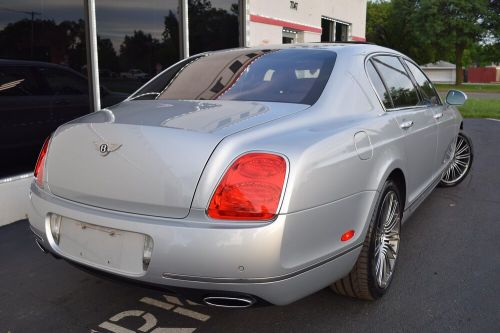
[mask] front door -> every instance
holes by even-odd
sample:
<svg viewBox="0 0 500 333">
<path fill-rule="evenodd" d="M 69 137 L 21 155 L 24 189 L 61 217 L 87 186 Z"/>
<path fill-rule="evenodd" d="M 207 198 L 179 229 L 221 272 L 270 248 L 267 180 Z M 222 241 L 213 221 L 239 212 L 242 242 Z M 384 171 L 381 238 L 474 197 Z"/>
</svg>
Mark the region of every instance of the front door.
<svg viewBox="0 0 500 333">
<path fill-rule="evenodd" d="M 452 157 L 451 153 L 455 144 L 457 129 L 457 124 L 455 113 L 448 109 L 448 107 L 442 103 L 437 92 L 431 82 L 419 67 L 411 61 L 405 59 L 405 63 L 413 76 L 418 87 L 422 102 L 429 107 L 432 111 L 433 116 L 437 124 L 438 134 L 438 138 L 436 156 L 433 173 L 435 177 L 440 177 L 445 168 Z"/>
</svg>

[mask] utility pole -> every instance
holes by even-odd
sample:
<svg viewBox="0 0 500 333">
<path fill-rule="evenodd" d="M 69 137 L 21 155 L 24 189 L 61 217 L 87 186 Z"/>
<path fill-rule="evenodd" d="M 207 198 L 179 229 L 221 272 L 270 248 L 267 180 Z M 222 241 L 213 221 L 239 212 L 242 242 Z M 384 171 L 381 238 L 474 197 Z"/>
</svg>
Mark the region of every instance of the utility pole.
<svg viewBox="0 0 500 333">
<path fill-rule="evenodd" d="M 23 14 L 30 15 L 31 17 L 31 27 L 30 48 L 30 56 L 33 61 L 34 57 L 34 22 L 35 16 L 43 14 L 38 12 L 32 11 L 23 11 L 15 10 L 8 8 L 4 7 L 0 7 L 0 11 L 5 11 Z"/>
</svg>

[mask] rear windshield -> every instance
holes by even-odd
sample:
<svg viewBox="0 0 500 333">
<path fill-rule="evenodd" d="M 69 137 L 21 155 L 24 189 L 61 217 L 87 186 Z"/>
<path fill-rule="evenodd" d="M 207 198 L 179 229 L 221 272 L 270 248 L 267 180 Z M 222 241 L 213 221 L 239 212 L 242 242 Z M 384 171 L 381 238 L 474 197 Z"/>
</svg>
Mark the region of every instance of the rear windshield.
<svg viewBox="0 0 500 333">
<path fill-rule="evenodd" d="M 173 66 L 156 77 L 133 95 L 131 99 L 199 100 L 229 100 L 295 103 L 313 105 L 320 96 L 330 76 L 337 56 L 334 52 L 326 50 L 298 49 L 281 49 L 279 50 L 241 50 L 221 52 L 189 58 Z"/>
</svg>

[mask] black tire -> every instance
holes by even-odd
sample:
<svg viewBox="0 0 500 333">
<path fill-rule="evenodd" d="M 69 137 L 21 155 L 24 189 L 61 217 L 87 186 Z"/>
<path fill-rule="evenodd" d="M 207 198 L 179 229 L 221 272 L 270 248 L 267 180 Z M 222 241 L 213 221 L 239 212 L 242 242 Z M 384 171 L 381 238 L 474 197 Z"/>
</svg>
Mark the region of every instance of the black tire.
<svg viewBox="0 0 500 333">
<path fill-rule="evenodd" d="M 443 173 L 441 181 L 438 185 L 441 187 L 452 187 L 457 185 L 461 183 L 467 176 L 471 169 L 473 160 L 473 148 L 471 139 L 462 131 L 460 131 L 457 139 L 455 151 L 453 158 L 453 160 L 447 170 Z M 448 179 L 447 178 L 449 175 L 449 170 L 451 171 L 456 160 L 460 159 L 460 154 L 461 147 L 459 146 L 462 141 L 468 147 L 468 151 L 470 155 L 470 159 L 468 161 L 467 166 L 464 173 L 454 178 L 452 177 Z"/>
<path fill-rule="evenodd" d="M 394 267 L 386 285 L 382 288 L 377 282 L 375 268 L 376 270 L 375 254 L 378 232 L 384 224 L 383 213 L 384 203 L 389 193 L 395 193 L 399 206 L 399 213 L 397 216 L 398 238 L 398 243 L 396 255 L 399 249 L 399 232 L 401 225 L 402 214 L 404 206 L 401 202 L 401 193 L 395 182 L 389 179 L 385 183 L 377 202 L 376 208 L 373 214 L 363 245 L 360 255 L 350 274 L 332 284 L 331 287 L 335 292 L 341 295 L 348 296 L 364 300 L 375 300 L 383 296 L 389 287 L 393 277 Z M 395 260 L 393 268 L 398 261 Z"/>
</svg>

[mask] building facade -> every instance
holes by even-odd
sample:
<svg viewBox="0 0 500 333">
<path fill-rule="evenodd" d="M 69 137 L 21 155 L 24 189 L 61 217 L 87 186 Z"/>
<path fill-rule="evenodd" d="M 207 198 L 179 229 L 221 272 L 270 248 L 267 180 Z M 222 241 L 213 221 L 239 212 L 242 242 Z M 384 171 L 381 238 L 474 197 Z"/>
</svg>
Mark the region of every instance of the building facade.
<svg viewBox="0 0 500 333">
<path fill-rule="evenodd" d="M 275 1 L 263 0 L 247 0 L 246 5 L 246 20 L 248 25 L 246 31 L 246 45 L 252 46 L 269 44 L 292 43 L 358 41 L 365 41 L 366 18 L 367 0 L 314 0 L 298 1 L 279 0 Z"/>
<path fill-rule="evenodd" d="M 367 0 L 361 0 L 89 0 L 20 0 L 8 2 L 0 7 L 0 118 L 0 152 L 5 158 L 0 159 L 0 225 L 6 221 L 23 218 L 25 211 L 20 198 L 27 198 L 25 183 L 29 183 L 31 174 L 44 139 L 60 125 L 75 118 L 121 101 L 162 70 L 182 59 L 201 52 L 246 46 L 306 42 L 364 40 Z"/>
</svg>

